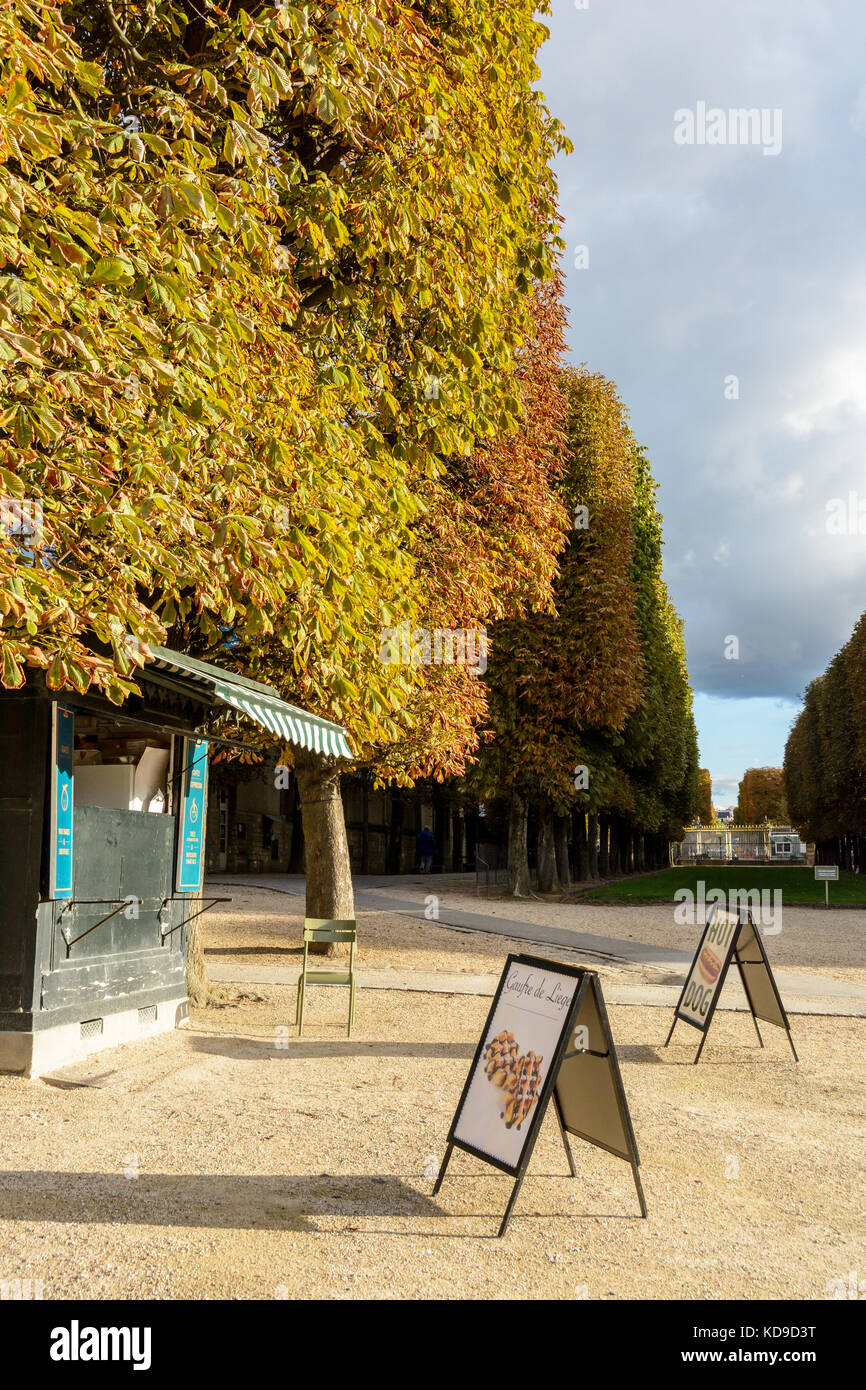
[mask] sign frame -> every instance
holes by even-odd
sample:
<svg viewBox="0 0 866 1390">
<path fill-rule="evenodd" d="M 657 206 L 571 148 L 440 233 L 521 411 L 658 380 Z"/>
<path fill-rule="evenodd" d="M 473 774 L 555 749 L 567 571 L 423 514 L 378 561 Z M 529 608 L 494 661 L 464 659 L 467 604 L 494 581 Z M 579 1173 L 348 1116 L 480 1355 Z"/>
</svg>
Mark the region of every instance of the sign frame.
<svg viewBox="0 0 866 1390">
<path fill-rule="evenodd" d="M 817 865 L 813 865 L 814 881 L 823 881 L 825 885 L 825 907 L 829 909 L 829 882 L 838 882 L 840 875 L 838 865 Z"/>
<path fill-rule="evenodd" d="M 54 700 L 52 707 L 50 768 L 51 772 L 49 869 L 48 899 L 68 901 L 74 898 L 74 710 Z M 67 806 L 62 806 L 64 790 L 67 794 Z M 65 874 L 61 872 L 65 868 L 69 871 Z"/>
<path fill-rule="evenodd" d="M 179 773 L 179 794 L 177 800 L 177 844 L 175 889 L 176 893 L 201 893 L 203 884 L 205 855 L 209 759 L 209 742 L 204 739 L 183 738 L 182 747 L 183 765 Z M 187 863 L 187 854 L 195 852 L 195 863 Z"/>
<path fill-rule="evenodd" d="M 784 1027 L 796 1062 L 800 1062 L 791 1033 L 789 1021 L 759 932 L 755 926 L 750 908 L 743 916 L 743 908 L 737 908 L 737 923 L 728 945 L 705 1022 L 701 1025 L 695 1019 L 680 1012 L 685 994 L 719 907 L 713 903 L 697 948 L 688 971 L 674 1011 L 674 1017 L 663 1047 L 668 1047 L 678 1020 L 698 1029 L 703 1034 L 693 1062 L 695 1066 L 699 1061 L 725 981 L 732 960 L 736 963 L 760 1046 L 765 1047 L 758 1024 L 758 1017 L 744 967 L 746 965 L 758 965 L 764 968 L 778 1008 L 781 1020 L 776 1026 Z M 739 955 L 740 937 L 746 926 L 750 927 L 761 959 L 753 961 L 741 960 Z"/>
<path fill-rule="evenodd" d="M 613 1090 L 629 1152 L 626 1160 L 630 1163 L 643 1218 L 648 1215 L 639 1174 L 639 1157 L 597 972 L 530 955 L 509 953 L 466 1078 L 447 1137 L 446 1149 L 431 1195 L 438 1195 L 454 1148 L 459 1148 L 514 1178 L 515 1182 L 498 1231 L 499 1238 L 505 1235 L 549 1105 L 552 1101 L 572 1177 L 577 1176 L 568 1136 L 569 1132 L 621 1158 L 624 1154 L 577 1130 L 567 1130 L 558 1088 L 560 1070 L 564 1062 L 585 1054 L 608 1059 L 613 1085 Z M 528 1120 L 527 1133 L 517 1164 L 510 1164 L 457 1137 L 456 1132 L 471 1085 L 479 1066 L 483 1062 L 494 1018 L 511 968 L 515 964 L 545 970 L 578 980 L 574 995 L 566 1010 L 553 1056 L 536 1103 Z M 601 1053 L 587 1049 L 567 1050 L 588 991 L 592 992 L 600 1026 L 605 1038 L 606 1050 Z"/>
</svg>

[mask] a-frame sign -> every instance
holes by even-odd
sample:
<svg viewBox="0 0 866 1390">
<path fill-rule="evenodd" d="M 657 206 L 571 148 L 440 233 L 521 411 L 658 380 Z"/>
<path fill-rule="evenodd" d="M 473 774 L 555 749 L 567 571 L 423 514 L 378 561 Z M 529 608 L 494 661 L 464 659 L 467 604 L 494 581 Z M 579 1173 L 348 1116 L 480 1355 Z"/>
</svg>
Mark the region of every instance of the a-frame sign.
<svg viewBox="0 0 866 1390">
<path fill-rule="evenodd" d="M 572 1176 L 577 1176 L 568 1137 L 569 1133 L 624 1159 L 631 1167 L 643 1217 L 647 1212 L 638 1170 L 639 1158 L 598 975 L 592 971 L 530 956 L 509 954 L 448 1135 L 446 1152 L 432 1193 L 438 1194 L 454 1147 L 462 1149 L 516 1178 L 498 1234 L 504 1236 L 549 1103 L 552 1098 Z"/>
<path fill-rule="evenodd" d="M 757 1019 L 785 1029 L 795 1060 L 799 1060 L 792 1039 L 789 1022 L 759 933 L 755 927 L 750 910 L 738 909 L 736 916 L 722 911 L 714 903 L 676 1007 L 673 1021 L 664 1046 L 669 1044 L 678 1019 L 700 1030 L 702 1037 L 693 1063 L 699 1060 L 730 964 L 736 963 L 761 1048 L 764 1046 Z"/>
</svg>

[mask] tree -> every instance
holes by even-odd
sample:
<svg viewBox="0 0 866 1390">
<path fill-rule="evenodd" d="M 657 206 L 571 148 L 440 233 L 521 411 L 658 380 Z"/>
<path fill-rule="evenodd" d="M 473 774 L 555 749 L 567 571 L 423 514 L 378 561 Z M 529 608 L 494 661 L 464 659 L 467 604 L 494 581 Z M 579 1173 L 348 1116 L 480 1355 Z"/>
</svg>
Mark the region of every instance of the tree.
<svg viewBox="0 0 866 1390">
<path fill-rule="evenodd" d="M 612 873 L 647 867 L 662 867 L 668 862 L 670 841 L 682 838 L 684 824 L 693 818 L 697 808 L 697 742 L 682 626 L 662 578 L 662 519 L 656 502 L 656 487 L 645 450 L 634 442 L 635 501 L 632 515 L 633 545 L 632 576 L 636 592 L 636 613 L 641 646 L 642 674 L 640 699 L 612 753 L 616 769 L 614 786 L 601 827 Z"/>
<path fill-rule="evenodd" d="M 817 862 L 834 863 L 866 872 L 866 700 L 863 693 L 866 674 L 866 614 L 862 615 L 848 641 L 830 662 L 826 671 L 810 683 L 805 692 L 803 708 L 793 726 L 786 745 L 784 760 L 784 789 L 792 821 L 806 838 L 815 840 Z"/>
<path fill-rule="evenodd" d="M 572 524 L 554 588 L 555 613 L 498 623 L 493 630 L 491 667 L 488 676 L 495 741 L 486 748 L 479 782 L 510 797 L 509 866 L 511 891 L 520 895 L 527 890 L 526 821 L 530 798 L 540 807 L 540 885 L 543 891 L 556 888 L 559 881 L 554 842 L 555 816 L 569 814 L 574 803 L 577 767 L 586 762 L 585 730 L 620 729 L 638 697 L 639 657 L 630 569 L 632 546 L 630 520 L 633 497 L 630 444 L 625 415 L 611 383 L 584 370 L 562 372 L 561 387 L 567 401 L 567 439 L 558 491 Z M 602 767 L 596 764 L 585 800 L 591 811 L 606 785 Z"/>
<path fill-rule="evenodd" d="M 715 810 L 712 801 L 712 781 L 709 769 L 698 768 L 698 785 L 699 801 L 697 814 L 701 824 L 705 826 L 714 824 L 716 819 Z"/>
<path fill-rule="evenodd" d="M 661 578 L 661 526 L 648 459 L 633 438 L 613 384 L 582 369 L 563 374 L 569 401 L 568 442 L 559 489 L 575 527 L 562 554 L 554 594 L 557 612 L 497 626 L 488 676 L 495 739 L 485 748 L 476 786 L 510 797 L 510 885 L 513 892 L 527 891 L 526 806 L 533 799 L 539 810 L 539 887 L 553 891 L 569 871 L 567 844 L 570 822 L 579 877 L 662 863 L 670 838 L 678 836 L 697 805 L 697 747 L 681 626 Z"/>
<path fill-rule="evenodd" d="M 545 598 L 555 564 L 549 540 L 557 509 L 495 451 L 519 426 L 519 351 L 529 331 L 532 291 L 552 277 L 556 226 L 550 158 L 565 142 L 536 88 L 535 50 L 546 34 L 527 0 L 494 17 L 486 6 L 342 5 L 268 8 L 131 2 L 119 18 L 111 6 L 23 4 L 0 15 L 6 107 L 0 118 L 0 249 L 7 273 L 0 285 L 0 351 L 9 365 L 0 402 L 0 487 L 43 508 L 43 543 L 1 547 L 3 683 L 21 684 L 25 666 L 44 666 L 51 687 L 100 685 L 117 702 L 130 693 L 148 641 L 165 641 L 274 683 L 288 697 L 346 725 L 360 753 L 404 741 L 423 718 L 433 735 L 417 757 L 442 764 L 471 742 L 477 699 L 449 725 L 453 688 L 445 678 L 429 720 L 421 669 L 378 660 L 380 629 L 427 614 L 447 622 Z M 298 761 L 309 853 L 331 864 L 311 913 L 350 916 L 344 830 L 327 759 Z M 222 644 L 226 624 L 235 638 L 230 659 Z"/>
<path fill-rule="evenodd" d="M 788 812 L 786 804 L 782 768 L 748 768 L 739 786 L 736 816 L 737 824 L 756 825 L 765 823 L 788 824 Z"/>
</svg>

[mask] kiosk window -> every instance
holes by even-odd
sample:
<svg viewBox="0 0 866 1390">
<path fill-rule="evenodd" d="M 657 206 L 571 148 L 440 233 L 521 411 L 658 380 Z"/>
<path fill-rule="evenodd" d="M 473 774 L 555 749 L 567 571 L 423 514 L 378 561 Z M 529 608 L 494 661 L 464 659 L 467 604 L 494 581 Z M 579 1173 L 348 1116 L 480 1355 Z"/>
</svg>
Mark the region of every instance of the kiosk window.
<svg viewBox="0 0 866 1390">
<path fill-rule="evenodd" d="M 76 804 L 147 813 L 163 813 L 169 810 L 169 776 L 172 748 L 172 736 L 155 734 L 150 729 L 138 729 L 133 725 L 115 723 L 105 717 L 76 714 L 73 769 Z"/>
</svg>

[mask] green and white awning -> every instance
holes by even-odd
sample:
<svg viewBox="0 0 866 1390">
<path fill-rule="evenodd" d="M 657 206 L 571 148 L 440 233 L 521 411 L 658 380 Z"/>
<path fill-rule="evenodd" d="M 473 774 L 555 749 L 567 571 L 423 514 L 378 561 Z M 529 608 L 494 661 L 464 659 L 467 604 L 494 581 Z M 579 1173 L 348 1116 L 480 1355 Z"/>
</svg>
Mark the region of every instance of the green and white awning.
<svg viewBox="0 0 866 1390">
<path fill-rule="evenodd" d="M 286 742 L 323 755 L 351 759 L 353 755 L 345 731 L 341 726 L 301 710 L 280 698 L 277 692 L 268 686 L 180 653 L 154 646 L 150 648 L 151 658 L 145 668 L 147 672 L 178 674 L 207 690 L 218 700 L 235 709 Z"/>
</svg>

